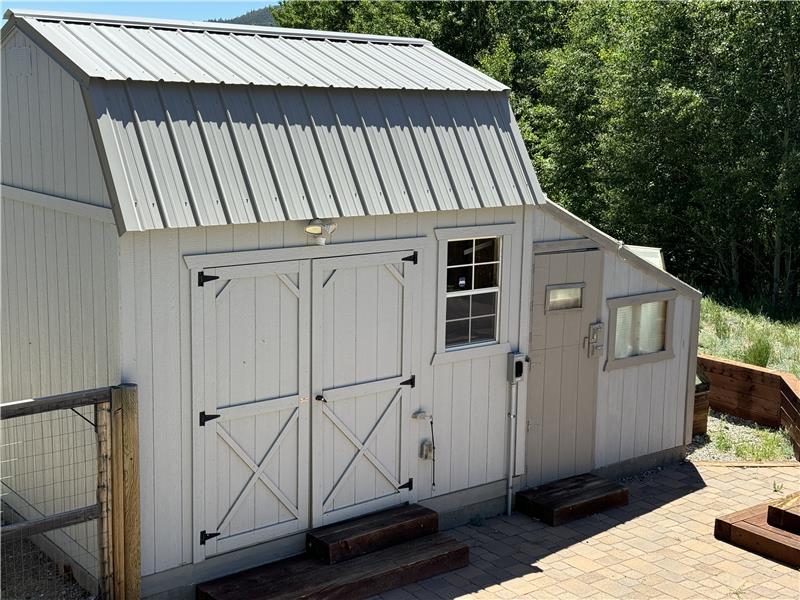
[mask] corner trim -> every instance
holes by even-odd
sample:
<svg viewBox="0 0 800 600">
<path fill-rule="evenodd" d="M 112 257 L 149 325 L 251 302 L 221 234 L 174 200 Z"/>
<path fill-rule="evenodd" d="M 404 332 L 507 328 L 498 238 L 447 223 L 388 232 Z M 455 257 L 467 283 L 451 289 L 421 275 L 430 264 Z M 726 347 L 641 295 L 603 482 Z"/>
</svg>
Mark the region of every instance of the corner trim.
<svg viewBox="0 0 800 600">
<path fill-rule="evenodd" d="M 106 223 L 112 224 L 116 223 L 112 209 L 57 196 L 15 187 L 2 183 L 0 194 L 3 198 L 79 216 Z"/>
</svg>

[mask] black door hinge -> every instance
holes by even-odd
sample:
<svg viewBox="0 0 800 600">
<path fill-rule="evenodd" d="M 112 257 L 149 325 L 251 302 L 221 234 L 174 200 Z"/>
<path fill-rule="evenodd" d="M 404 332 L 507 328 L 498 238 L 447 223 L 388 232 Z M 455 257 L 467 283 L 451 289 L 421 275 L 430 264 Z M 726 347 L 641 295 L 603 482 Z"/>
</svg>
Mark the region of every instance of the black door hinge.
<svg viewBox="0 0 800 600">
<path fill-rule="evenodd" d="M 220 278 L 219 276 L 211 275 L 207 275 L 202 271 L 198 271 L 198 286 L 203 287 L 205 283 L 211 281 L 216 280 Z"/>
<path fill-rule="evenodd" d="M 200 532 L 200 545 L 205 545 L 207 540 L 214 538 L 221 534 L 217 532 L 208 533 L 205 529 Z"/>
<path fill-rule="evenodd" d="M 413 490 L 413 478 L 410 478 L 405 484 L 401 485 L 397 488 L 399 490 L 406 489 L 410 491 Z"/>
<path fill-rule="evenodd" d="M 218 414 L 207 414 L 202 410 L 199 415 L 199 423 L 201 427 L 205 426 L 206 422 L 219 418 L 221 416 Z"/>
<path fill-rule="evenodd" d="M 419 252 L 415 251 L 411 255 L 407 256 L 402 259 L 403 261 L 410 262 L 414 264 L 418 264 L 418 253 Z"/>
<path fill-rule="evenodd" d="M 416 387 L 415 386 L 415 375 L 412 375 L 410 378 L 400 383 L 401 386 L 409 386 L 412 388 Z"/>
</svg>

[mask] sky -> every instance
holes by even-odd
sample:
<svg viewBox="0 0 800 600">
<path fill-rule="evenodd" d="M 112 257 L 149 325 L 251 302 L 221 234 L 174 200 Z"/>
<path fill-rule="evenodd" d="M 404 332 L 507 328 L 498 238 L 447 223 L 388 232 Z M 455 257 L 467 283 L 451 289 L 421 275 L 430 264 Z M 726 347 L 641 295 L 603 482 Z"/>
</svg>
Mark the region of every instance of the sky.
<svg viewBox="0 0 800 600">
<path fill-rule="evenodd" d="M 158 18 L 166 19 L 205 20 L 216 18 L 231 18 L 252 10 L 277 3 L 277 0 L 255 0 L 251 1 L 229 0 L 188 0 L 167 2 L 154 0 L 89 2 L 85 1 L 1 0 L 0 4 L 3 14 L 7 8 L 21 8 L 59 12 L 74 12 Z"/>
</svg>

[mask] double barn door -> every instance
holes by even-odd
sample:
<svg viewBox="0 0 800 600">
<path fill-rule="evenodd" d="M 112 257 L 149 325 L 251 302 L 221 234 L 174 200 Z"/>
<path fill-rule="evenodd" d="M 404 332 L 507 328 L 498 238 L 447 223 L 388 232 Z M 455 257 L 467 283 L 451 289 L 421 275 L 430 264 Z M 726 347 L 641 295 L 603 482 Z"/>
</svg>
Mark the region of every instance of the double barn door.
<svg viewBox="0 0 800 600">
<path fill-rule="evenodd" d="M 413 384 L 410 353 L 412 293 L 416 286 L 414 262 L 407 260 L 409 251 L 213 268 L 198 273 L 192 303 L 194 427 L 194 519 L 196 560 L 396 504 L 409 500 L 409 394 Z"/>
</svg>

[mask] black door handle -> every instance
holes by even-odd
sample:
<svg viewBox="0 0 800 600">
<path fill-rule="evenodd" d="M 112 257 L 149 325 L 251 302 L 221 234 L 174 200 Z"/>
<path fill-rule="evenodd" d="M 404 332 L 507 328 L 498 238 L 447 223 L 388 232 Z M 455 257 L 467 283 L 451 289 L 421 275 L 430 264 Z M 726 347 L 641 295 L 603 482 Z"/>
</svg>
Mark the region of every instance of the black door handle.
<svg viewBox="0 0 800 600">
<path fill-rule="evenodd" d="M 327 403 L 327 401 L 324 397 L 324 396 L 320 394 L 315 397 L 315 400 L 318 401 Z"/>
</svg>

